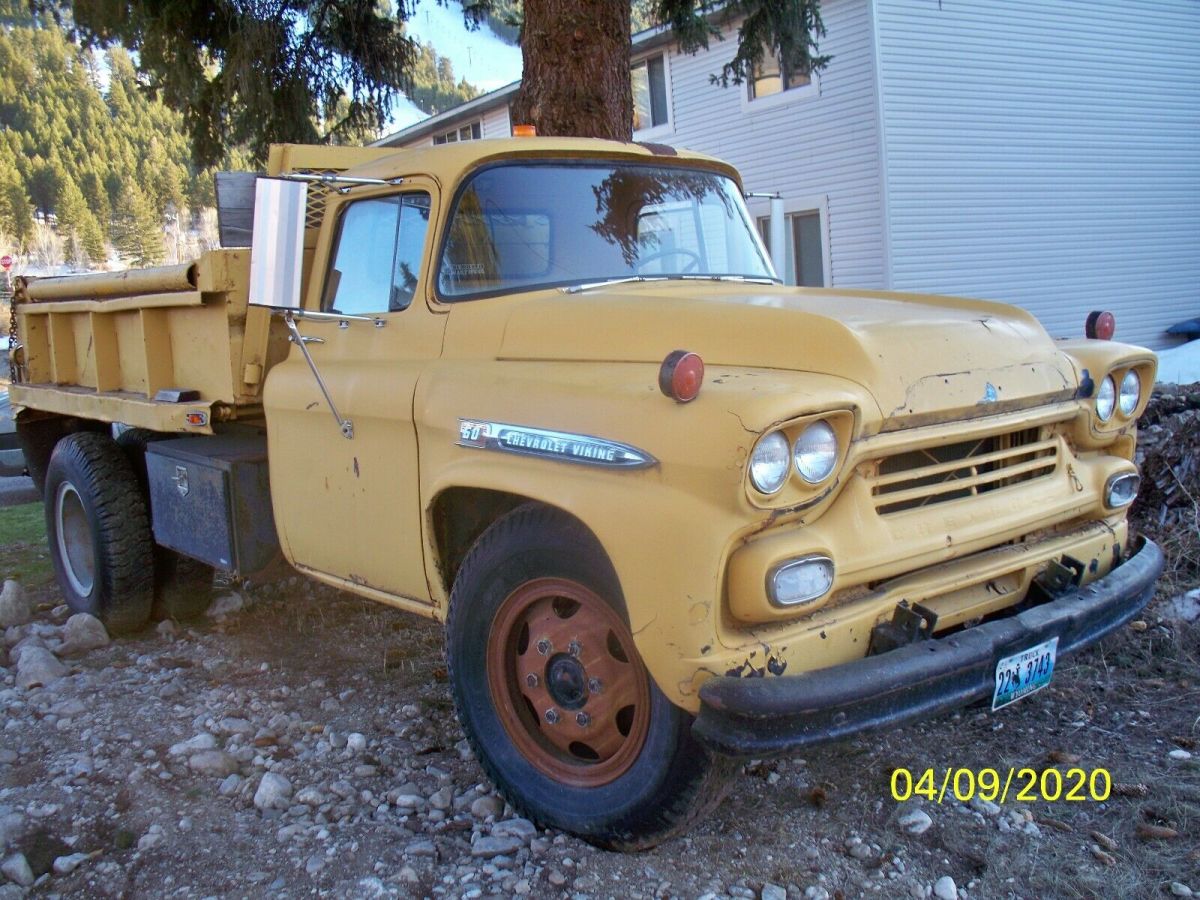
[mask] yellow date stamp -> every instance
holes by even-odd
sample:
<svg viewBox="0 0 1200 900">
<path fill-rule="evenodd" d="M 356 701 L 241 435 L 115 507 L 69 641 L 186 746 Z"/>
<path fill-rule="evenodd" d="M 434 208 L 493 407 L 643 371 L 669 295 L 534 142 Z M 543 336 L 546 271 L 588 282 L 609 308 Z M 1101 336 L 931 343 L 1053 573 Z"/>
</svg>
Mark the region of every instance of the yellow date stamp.
<svg viewBox="0 0 1200 900">
<path fill-rule="evenodd" d="M 1009 801 L 1026 803 L 1039 801 L 1052 802 L 1101 802 L 1109 799 L 1112 791 L 1111 774 L 1104 768 L 1087 769 L 1075 767 L 1062 771 L 1055 768 L 1038 769 L 1010 767 L 1006 769 L 987 768 L 977 769 L 951 767 L 940 771 L 930 767 L 920 771 L 899 767 L 891 773 L 890 785 L 893 801 L 902 802 L 918 797 L 940 804 L 949 798 L 963 803 L 977 797 L 985 801 L 1003 804 Z"/>
</svg>

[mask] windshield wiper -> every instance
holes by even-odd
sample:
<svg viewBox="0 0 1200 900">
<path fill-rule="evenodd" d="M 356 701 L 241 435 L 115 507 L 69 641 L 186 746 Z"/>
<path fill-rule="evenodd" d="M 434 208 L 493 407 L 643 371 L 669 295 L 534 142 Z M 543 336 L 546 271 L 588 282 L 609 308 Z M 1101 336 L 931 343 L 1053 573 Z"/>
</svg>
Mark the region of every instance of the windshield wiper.
<svg viewBox="0 0 1200 900">
<path fill-rule="evenodd" d="M 782 283 L 778 280 L 765 277 L 758 277 L 728 274 L 714 274 L 708 275 L 688 274 L 684 274 L 677 277 L 688 280 L 727 281 L 741 283 L 763 284 L 772 285 Z"/>
<path fill-rule="evenodd" d="M 666 281 L 668 276 L 646 276 L 636 275 L 602 280 L 560 288 L 563 293 L 577 293 L 600 287 L 626 283 Z"/>
</svg>

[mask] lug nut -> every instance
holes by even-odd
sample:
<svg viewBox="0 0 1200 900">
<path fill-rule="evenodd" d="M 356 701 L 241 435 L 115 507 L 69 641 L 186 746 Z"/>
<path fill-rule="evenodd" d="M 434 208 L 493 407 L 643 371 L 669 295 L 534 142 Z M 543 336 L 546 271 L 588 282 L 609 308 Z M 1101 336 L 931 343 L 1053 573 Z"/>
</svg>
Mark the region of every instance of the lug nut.
<svg viewBox="0 0 1200 900">
<path fill-rule="evenodd" d="M 578 657 L 581 651 L 581 646 L 578 641 L 572 640 L 568 646 L 568 653 L 573 657 Z"/>
<path fill-rule="evenodd" d="M 545 713 L 546 722 L 552 725 L 557 724 L 560 717 L 558 711 L 553 708 L 548 708 Z"/>
<path fill-rule="evenodd" d="M 579 712 L 576 717 L 577 726 L 586 727 L 590 724 L 590 718 L 588 714 L 584 712 Z"/>
<path fill-rule="evenodd" d="M 537 641 L 536 648 L 539 654 L 544 655 L 548 655 L 553 647 L 547 638 L 543 638 Z"/>
<path fill-rule="evenodd" d="M 526 677 L 526 683 L 528 687 L 533 688 L 537 687 L 539 682 L 538 676 L 534 673 L 529 673 Z"/>
<path fill-rule="evenodd" d="M 603 688 L 602 681 L 598 678 L 593 677 L 588 680 L 588 688 L 591 693 L 600 693 Z"/>
</svg>

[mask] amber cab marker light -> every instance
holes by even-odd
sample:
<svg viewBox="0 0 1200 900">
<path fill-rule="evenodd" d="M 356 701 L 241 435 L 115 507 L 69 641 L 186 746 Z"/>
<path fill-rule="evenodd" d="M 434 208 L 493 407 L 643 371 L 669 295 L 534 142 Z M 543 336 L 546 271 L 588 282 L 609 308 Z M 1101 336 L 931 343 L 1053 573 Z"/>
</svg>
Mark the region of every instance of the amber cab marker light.
<svg viewBox="0 0 1200 900">
<path fill-rule="evenodd" d="M 1093 311 L 1088 314 L 1085 324 L 1085 337 L 1092 339 L 1111 340 L 1115 333 L 1116 324 L 1114 315 L 1108 311 Z"/>
<path fill-rule="evenodd" d="M 518 124 L 513 127 L 513 137 L 536 137 L 537 135 L 536 127 L 534 125 L 522 124 Z"/>
<path fill-rule="evenodd" d="M 681 403 L 687 403 L 697 396 L 702 386 L 704 374 L 704 364 L 701 358 L 695 353 L 683 350 L 677 350 L 670 353 L 664 360 L 659 372 L 659 387 L 665 395 Z"/>
</svg>

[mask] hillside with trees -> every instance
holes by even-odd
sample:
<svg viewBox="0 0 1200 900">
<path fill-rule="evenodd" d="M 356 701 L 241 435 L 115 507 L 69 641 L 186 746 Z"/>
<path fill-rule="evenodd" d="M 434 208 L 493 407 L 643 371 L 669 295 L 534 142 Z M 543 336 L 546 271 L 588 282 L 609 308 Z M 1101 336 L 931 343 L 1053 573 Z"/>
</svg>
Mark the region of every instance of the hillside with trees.
<svg viewBox="0 0 1200 900">
<path fill-rule="evenodd" d="M 183 115 L 152 95 L 127 52 L 117 45 L 99 53 L 74 43 L 50 17 L 32 17 L 19 0 L 0 0 L 0 250 L 24 251 L 33 263 L 48 268 L 64 263 L 79 270 L 115 264 L 141 266 L 189 258 L 215 241 L 213 170 L 257 168 L 250 151 L 233 148 L 218 165 L 203 170 L 193 163 L 191 139 Z M 455 76 L 451 63 L 428 46 L 418 45 L 409 99 L 426 113 L 436 113 L 478 95 L 478 89 Z M 360 143 L 378 137 L 369 127 L 325 135 L 330 142 Z"/>
</svg>

